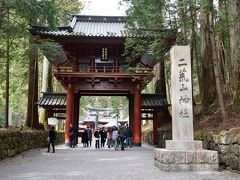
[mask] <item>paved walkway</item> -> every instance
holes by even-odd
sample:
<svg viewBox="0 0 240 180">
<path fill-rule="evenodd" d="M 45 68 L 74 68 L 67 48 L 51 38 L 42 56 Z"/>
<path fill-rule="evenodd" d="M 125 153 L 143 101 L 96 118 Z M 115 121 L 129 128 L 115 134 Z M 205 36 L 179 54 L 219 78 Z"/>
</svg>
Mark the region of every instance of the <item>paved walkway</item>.
<svg viewBox="0 0 240 180">
<path fill-rule="evenodd" d="M 240 180 L 240 174 L 234 173 L 228 171 L 216 172 L 164 172 L 155 167 L 153 162 L 153 148 L 148 146 L 129 148 L 124 151 L 105 148 L 101 149 L 87 148 L 79 147 L 74 150 L 64 147 L 64 145 L 60 145 L 56 147 L 56 153 L 46 153 L 46 149 L 37 149 L 24 152 L 15 157 L 0 161 L 0 179 L 3 180 L 7 179 L 28 180 L 34 180 L 38 179 L 47 180 L 47 179 L 52 180 L 56 179 L 59 180 L 73 179 L 80 180 L 160 180 L 195 180 L 199 179 L 204 180 Z"/>
</svg>

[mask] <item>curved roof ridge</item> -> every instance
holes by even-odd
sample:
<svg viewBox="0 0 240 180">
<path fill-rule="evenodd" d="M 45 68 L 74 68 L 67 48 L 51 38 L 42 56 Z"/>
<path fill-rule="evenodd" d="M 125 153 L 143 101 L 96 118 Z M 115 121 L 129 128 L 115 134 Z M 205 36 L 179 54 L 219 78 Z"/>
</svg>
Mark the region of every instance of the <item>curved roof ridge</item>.
<svg viewBox="0 0 240 180">
<path fill-rule="evenodd" d="M 126 16 L 110 16 L 94 15 L 86 15 L 74 14 L 70 14 L 71 18 L 71 20 L 69 21 L 71 21 L 75 18 L 77 18 L 77 21 L 84 22 L 82 21 L 91 22 L 125 22 Z"/>
</svg>

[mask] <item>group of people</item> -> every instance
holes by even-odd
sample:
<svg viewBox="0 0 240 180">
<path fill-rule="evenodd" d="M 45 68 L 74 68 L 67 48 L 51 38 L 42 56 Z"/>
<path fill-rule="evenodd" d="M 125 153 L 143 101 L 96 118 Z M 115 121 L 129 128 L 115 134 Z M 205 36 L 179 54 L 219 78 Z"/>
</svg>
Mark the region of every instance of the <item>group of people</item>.
<svg viewBox="0 0 240 180">
<path fill-rule="evenodd" d="M 95 148 L 99 148 L 101 145 L 101 148 L 105 146 L 105 144 L 107 137 L 107 133 L 103 127 L 102 129 L 98 130 L 100 129 L 96 129 L 94 133 L 95 143 Z"/>
<path fill-rule="evenodd" d="M 86 129 L 84 129 L 84 131 L 81 136 L 82 138 L 82 142 L 84 147 L 91 147 L 92 143 L 92 136 L 94 136 L 95 140 L 95 148 L 101 148 L 105 147 L 105 143 L 107 142 L 108 149 L 109 148 L 114 147 L 116 151 L 118 149 L 119 145 L 121 146 L 121 150 L 124 150 L 125 147 L 130 147 L 131 145 L 132 133 L 129 127 L 121 125 L 119 128 L 115 127 L 111 128 L 108 128 L 106 132 L 105 128 L 100 129 L 96 129 L 93 134 L 92 131 L 89 127 Z M 56 138 L 56 134 L 54 128 L 54 126 L 51 126 L 48 135 L 48 148 L 47 152 L 50 152 L 50 145 L 52 145 L 53 151 L 54 154 L 55 152 L 55 146 L 54 146 Z M 70 144 L 70 148 L 74 148 L 75 146 L 74 141 L 75 143 L 75 134 L 76 132 L 71 123 L 70 126 L 69 130 Z"/>
<path fill-rule="evenodd" d="M 123 126 L 122 124 L 119 128 L 115 127 L 111 128 L 108 128 L 106 132 L 104 128 L 103 128 L 99 130 L 98 128 L 94 133 L 95 141 L 95 148 L 99 148 L 99 143 L 101 144 L 101 148 L 105 146 L 106 140 L 108 148 L 114 147 L 116 151 L 118 149 L 119 145 L 121 146 L 121 150 L 124 150 L 125 147 L 130 147 L 131 145 L 132 132 L 128 126 Z"/>
<path fill-rule="evenodd" d="M 81 136 L 82 138 L 82 142 L 84 147 L 89 147 L 90 146 L 91 148 L 92 140 L 92 131 L 89 127 L 86 129 L 84 129 L 84 131 Z"/>
</svg>

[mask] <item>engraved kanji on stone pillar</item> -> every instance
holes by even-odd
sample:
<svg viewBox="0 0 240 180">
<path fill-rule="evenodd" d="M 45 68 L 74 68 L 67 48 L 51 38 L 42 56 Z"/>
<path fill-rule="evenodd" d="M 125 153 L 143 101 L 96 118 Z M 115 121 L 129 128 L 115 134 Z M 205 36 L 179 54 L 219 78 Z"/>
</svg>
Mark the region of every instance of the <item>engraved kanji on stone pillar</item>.
<svg viewBox="0 0 240 180">
<path fill-rule="evenodd" d="M 173 140 L 193 140 L 193 120 L 192 97 L 192 92 L 191 69 L 190 46 L 175 46 L 170 50 L 171 62 L 171 86 L 172 86 L 171 90 L 172 118 L 172 122 Z"/>
</svg>

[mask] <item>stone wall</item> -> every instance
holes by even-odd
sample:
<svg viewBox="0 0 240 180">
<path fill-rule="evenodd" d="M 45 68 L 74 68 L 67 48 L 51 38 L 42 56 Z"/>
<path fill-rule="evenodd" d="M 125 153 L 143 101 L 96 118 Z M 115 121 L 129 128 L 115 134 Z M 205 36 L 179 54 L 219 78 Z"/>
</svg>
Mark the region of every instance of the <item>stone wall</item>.
<svg viewBox="0 0 240 180">
<path fill-rule="evenodd" d="M 234 134 L 228 131 L 224 131 L 226 132 L 221 132 L 220 134 L 216 135 L 210 133 L 202 132 L 196 132 L 195 135 L 195 139 L 204 141 L 203 142 L 203 147 L 206 149 L 214 150 L 218 151 L 219 159 L 219 165 L 224 168 L 229 169 L 236 170 L 240 172 L 240 134 Z"/>
<path fill-rule="evenodd" d="M 195 132 L 194 134 L 194 138 L 195 140 L 199 140 L 203 142 L 203 148 L 209 150 L 213 150 L 218 151 L 219 159 L 219 163 L 220 167 L 228 169 L 236 170 L 240 172 L 240 134 L 234 134 L 228 131 L 226 131 L 217 135 L 207 132 Z M 159 140 L 158 147 L 161 148 L 165 148 L 165 140 L 171 140 L 172 138 L 172 134 L 170 130 L 167 130 L 159 132 Z M 152 141 L 150 137 L 151 137 L 152 132 L 145 132 L 142 134 L 143 140 L 146 143 L 151 144 Z"/>
<path fill-rule="evenodd" d="M 48 132 L 46 131 L 18 131 L 10 130 L 8 131 L 0 131 L 0 160 L 4 158 L 13 156 L 27 150 L 37 148 L 42 148 L 47 147 L 47 140 Z M 64 143 L 64 132 L 57 132 L 57 137 L 56 144 Z"/>
<path fill-rule="evenodd" d="M 158 132 L 158 143 L 157 147 L 161 148 L 165 148 L 165 141 L 168 140 L 172 140 L 172 131 L 170 130 L 162 130 Z M 152 138 L 153 134 L 152 131 L 146 131 L 142 133 L 142 141 L 145 143 L 152 145 L 153 141 Z"/>
</svg>

